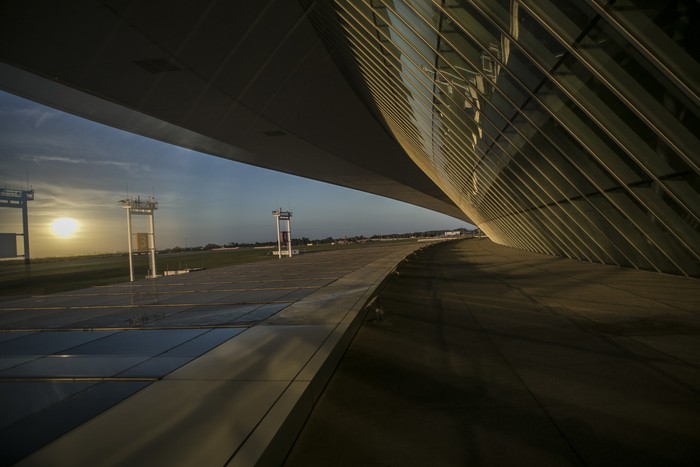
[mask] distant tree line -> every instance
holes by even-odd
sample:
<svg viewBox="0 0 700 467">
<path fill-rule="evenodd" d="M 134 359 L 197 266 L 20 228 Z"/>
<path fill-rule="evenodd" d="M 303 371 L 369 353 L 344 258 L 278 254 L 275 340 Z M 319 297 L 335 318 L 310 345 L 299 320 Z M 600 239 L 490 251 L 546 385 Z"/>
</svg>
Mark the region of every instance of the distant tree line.
<svg viewBox="0 0 700 467">
<path fill-rule="evenodd" d="M 311 239 L 307 237 L 292 238 L 292 245 L 326 244 L 335 243 L 359 243 L 392 239 L 429 238 L 439 237 L 445 235 L 446 229 L 417 232 L 397 233 L 378 235 L 373 235 L 367 238 L 363 235 L 339 238 L 327 237 L 320 239 Z M 213 243 L 210 243 L 203 246 L 183 247 L 178 246 L 159 250 L 160 253 L 173 253 L 203 251 L 221 248 L 247 248 L 277 246 L 275 241 L 257 242 L 252 243 L 240 242 L 230 242 L 222 245 Z M 452 229 L 452 233 L 459 231 L 461 235 L 466 235 L 473 232 L 464 228 Z"/>
</svg>

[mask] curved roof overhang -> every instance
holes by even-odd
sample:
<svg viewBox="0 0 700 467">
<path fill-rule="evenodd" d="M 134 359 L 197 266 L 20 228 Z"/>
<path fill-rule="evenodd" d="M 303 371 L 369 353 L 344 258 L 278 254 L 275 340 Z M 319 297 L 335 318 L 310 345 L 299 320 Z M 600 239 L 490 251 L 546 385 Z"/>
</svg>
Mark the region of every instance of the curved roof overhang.
<svg viewBox="0 0 700 467">
<path fill-rule="evenodd" d="M 351 89 L 297 1 L 252 2 L 191 2 L 187 3 L 120 1 L 57 2 L 49 4 L 28 0 L 3 7 L 0 47 L 0 88 L 85 118 L 176 145 L 228 159 L 393 198 L 468 221 L 465 215 L 412 161 Z"/>
</svg>

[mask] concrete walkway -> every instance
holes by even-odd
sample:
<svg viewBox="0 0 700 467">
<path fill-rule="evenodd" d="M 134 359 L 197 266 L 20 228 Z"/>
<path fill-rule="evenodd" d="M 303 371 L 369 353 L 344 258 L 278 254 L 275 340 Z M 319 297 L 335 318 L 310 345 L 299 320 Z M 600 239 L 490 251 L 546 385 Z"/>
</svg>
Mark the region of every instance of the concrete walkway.
<svg viewBox="0 0 700 467">
<path fill-rule="evenodd" d="M 359 249 L 319 253 L 126 284 L 2 302 L 0 310 L 0 465 L 45 466 L 221 466 L 280 465 L 359 324 L 364 307 L 377 287 L 404 257 L 423 245 L 417 243 L 387 244 Z"/>
<path fill-rule="evenodd" d="M 286 461 L 287 466 L 597 466 L 700 465 L 700 281 L 532 254 L 474 239 L 437 245 L 409 257 L 378 298 L 385 312 L 382 321 L 369 314 L 317 404 Z"/>
</svg>

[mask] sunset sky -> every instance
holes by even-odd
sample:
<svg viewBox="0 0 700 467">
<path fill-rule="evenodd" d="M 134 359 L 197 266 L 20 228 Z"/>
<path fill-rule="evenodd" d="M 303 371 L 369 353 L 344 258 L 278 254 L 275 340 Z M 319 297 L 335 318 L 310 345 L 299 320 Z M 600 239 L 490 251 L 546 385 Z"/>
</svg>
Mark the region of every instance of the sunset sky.
<svg viewBox="0 0 700 467">
<path fill-rule="evenodd" d="M 88 254 L 126 250 L 126 224 L 124 211 L 117 202 L 128 195 L 155 196 L 160 203 L 155 215 L 157 247 L 192 246 L 213 243 L 271 241 L 275 238 L 274 218 L 270 212 L 278 206 L 293 210 L 292 233 L 294 237 L 322 238 L 472 227 L 462 221 L 403 203 L 356 191 L 250 166 L 176 147 L 79 118 L 0 91 L 0 188 L 26 189 L 27 179 L 36 192 L 35 200 L 29 203 L 31 257 Z M 2 208 L 0 212 L 0 232 L 21 232 L 21 210 Z M 77 220 L 77 229 L 74 234 L 61 237 L 50 227 L 59 217 Z M 147 231 L 146 216 L 135 216 L 134 231 Z"/>
</svg>

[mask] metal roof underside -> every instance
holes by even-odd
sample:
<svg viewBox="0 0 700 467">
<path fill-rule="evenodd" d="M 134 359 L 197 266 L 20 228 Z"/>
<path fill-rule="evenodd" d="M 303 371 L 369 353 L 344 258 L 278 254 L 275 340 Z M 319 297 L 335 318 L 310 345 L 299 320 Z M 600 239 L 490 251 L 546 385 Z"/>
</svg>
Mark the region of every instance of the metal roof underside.
<svg viewBox="0 0 700 467">
<path fill-rule="evenodd" d="M 216 156 L 389 197 L 467 220 L 464 213 L 417 167 L 359 99 L 336 66 L 298 2 L 283 1 L 253 2 L 82 1 L 56 2 L 25 0 L 3 2 L 0 38 L 0 88 L 80 116 L 149 137 Z"/>
</svg>

